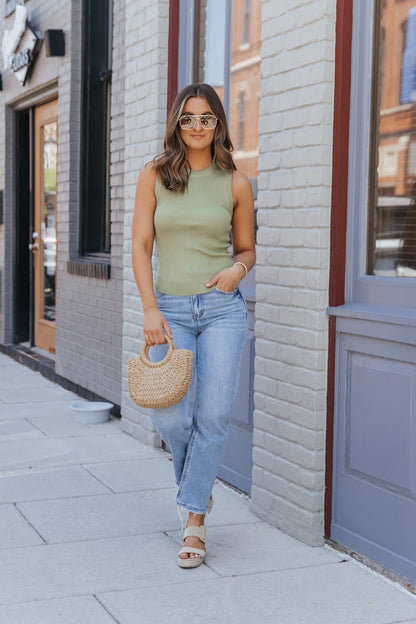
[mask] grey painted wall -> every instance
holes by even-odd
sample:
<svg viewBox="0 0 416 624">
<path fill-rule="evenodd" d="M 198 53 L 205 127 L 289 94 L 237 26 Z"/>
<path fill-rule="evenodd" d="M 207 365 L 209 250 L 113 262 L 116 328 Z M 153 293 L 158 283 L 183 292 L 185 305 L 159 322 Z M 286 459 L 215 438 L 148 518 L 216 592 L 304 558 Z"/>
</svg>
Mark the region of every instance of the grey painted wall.
<svg viewBox="0 0 416 624">
<path fill-rule="evenodd" d="M 114 0 L 113 67 L 111 137 L 111 280 L 70 275 L 67 271 L 67 261 L 77 256 L 79 227 L 80 139 L 81 0 L 57 3 L 52 0 L 30 0 L 27 4 L 29 23 L 42 34 L 47 28 L 64 29 L 67 55 L 59 58 L 46 58 L 44 45 L 35 64 L 31 79 L 25 87 L 20 86 L 11 72 L 3 72 L 4 89 L 0 96 L 0 145 L 4 146 L 0 153 L 0 177 L 6 169 L 7 182 L 0 182 L 0 188 L 5 185 L 5 202 L 6 226 L 0 226 L 0 268 L 1 278 L 0 338 L 3 343 L 11 343 L 13 286 L 12 281 L 11 245 L 14 237 L 13 222 L 13 152 L 12 111 L 16 106 L 33 105 L 44 101 L 47 88 L 54 84 L 52 92 L 59 97 L 58 144 L 58 202 L 57 225 L 58 248 L 57 285 L 57 328 L 56 371 L 64 377 L 117 404 L 121 404 L 122 313 L 124 182 L 124 124 L 125 0 Z M 13 13 L 0 23 L 0 38 L 4 28 L 10 29 L 15 18 Z M 6 118 L 10 121 L 6 130 L 5 125 Z M 6 153 L 9 161 L 4 163 Z"/>
</svg>

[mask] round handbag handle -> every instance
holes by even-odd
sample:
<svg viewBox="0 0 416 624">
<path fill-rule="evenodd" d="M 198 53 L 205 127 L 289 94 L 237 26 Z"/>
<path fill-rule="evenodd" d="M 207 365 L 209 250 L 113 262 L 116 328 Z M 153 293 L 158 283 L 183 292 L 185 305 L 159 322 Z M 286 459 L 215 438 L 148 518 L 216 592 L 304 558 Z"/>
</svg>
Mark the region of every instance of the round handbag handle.
<svg viewBox="0 0 416 624">
<path fill-rule="evenodd" d="M 149 353 L 150 345 L 146 342 L 142 345 L 141 356 L 143 360 L 147 364 L 153 367 L 157 366 L 157 367 L 162 365 L 171 357 L 171 353 L 176 347 L 174 341 L 165 334 L 165 338 L 169 348 L 165 358 L 157 362 L 152 362 L 149 358 Z"/>
</svg>

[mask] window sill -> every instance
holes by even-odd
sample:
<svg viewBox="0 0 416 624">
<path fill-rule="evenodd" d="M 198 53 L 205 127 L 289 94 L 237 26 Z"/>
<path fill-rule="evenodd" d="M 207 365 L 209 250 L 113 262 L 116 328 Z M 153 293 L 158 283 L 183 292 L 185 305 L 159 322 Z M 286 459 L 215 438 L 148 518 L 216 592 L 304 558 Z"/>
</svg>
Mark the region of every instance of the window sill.
<svg viewBox="0 0 416 624">
<path fill-rule="evenodd" d="M 354 303 L 350 303 L 335 307 L 328 307 L 327 312 L 328 316 L 334 316 L 338 318 L 354 319 L 367 321 L 412 327 L 416 326 L 416 317 L 413 309 L 409 308 L 394 307 L 390 307 L 366 304 Z"/>
<path fill-rule="evenodd" d="M 72 275 L 76 275 L 82 277 L 91 277 L 101 279 L 110 279 L 111 271 L 111 265 L 109 259 L 103 254 L 94 256 L 89 256 L 77 259 L 77 260 L 67 262 L 67 272 Z"/>
</svg>

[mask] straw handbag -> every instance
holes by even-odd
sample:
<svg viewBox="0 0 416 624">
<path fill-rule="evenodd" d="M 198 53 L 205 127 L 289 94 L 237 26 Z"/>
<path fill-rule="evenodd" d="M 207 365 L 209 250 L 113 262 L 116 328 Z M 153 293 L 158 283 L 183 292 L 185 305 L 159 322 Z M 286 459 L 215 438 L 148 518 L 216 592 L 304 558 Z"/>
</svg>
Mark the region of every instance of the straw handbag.
<svg viewBox="0 0 416 624">
<path fill-rule="evenodd" d="M 128 386 L 130 395 L 133 401 L 141 407 L 158 409 L 172 406 L 184 398 L 190 386 L 192 379 L 193 352 L 189 350 L 177 349 L 174 343 L 169 337 L 165 336 L 169 346 L 168 352 L 163 360 L 156 362 L 151 362 L 148 356 L 150 346 L 144 342 L 140 356 L 128 360 Z"/>
</svg>

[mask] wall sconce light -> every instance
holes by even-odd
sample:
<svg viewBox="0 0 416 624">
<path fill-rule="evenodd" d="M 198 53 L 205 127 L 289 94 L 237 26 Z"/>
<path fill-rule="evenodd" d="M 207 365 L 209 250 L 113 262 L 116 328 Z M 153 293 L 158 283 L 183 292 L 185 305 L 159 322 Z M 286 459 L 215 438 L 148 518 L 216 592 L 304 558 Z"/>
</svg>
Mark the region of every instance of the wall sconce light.
<svg viewBox="0 0 416 624">
<path fill-rule="evenodd" d="M 64 34 L 63 30 L 46 30 L 44 34 L 44 38 L 46 50 L 46 56 L 48 57 L 65 56 L 65 43 Z"/>
</svg>

